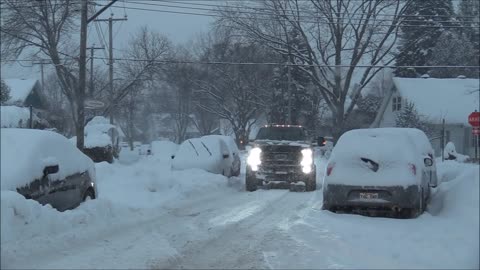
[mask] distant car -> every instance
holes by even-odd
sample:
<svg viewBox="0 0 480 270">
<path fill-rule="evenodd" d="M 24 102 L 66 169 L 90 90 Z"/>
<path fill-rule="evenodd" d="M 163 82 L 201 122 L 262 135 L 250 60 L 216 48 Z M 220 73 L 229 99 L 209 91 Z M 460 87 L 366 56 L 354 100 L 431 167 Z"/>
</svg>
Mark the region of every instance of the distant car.
<svg viewBox="0 0 480 270">
<path fill-rule="evenodd" d="M 59 134 L 49 131 L 25 129 L 1 129 L 1 190 L 7 190 L 16 191 L 28 199 L 33 199 L 44 205 L 49 204 L 60 211 L 74 208 L 84 201 L 97 198 L 97 192 L 95 182 L 95 169 L 93 161 L 79 150 L 66 138 Z"/>
<path fill-rule="evenodd" d="M 219 174 L 229 177 L 234 176 L 237 172 L 235 166 L 235 158 L 229 146 L 226 142 L 226 139 L 223 139 L 217 136 L 204 136 L 206 137 L 188 139 L 181 144 L 172 162 L 172 169 L 179 170 L 194 168 L 202 169 L 212 173 Z M 239 156 L 236 152 L 235 156 Z"/>
<path fill-rule="evenodd" d="M 323 187 L 323 208 L 332 211 L 344 210 L 348 211 L 385 212 L 392 213 L 398 216 L 409 217 L 415 217 L 421 214 L 425 210 L 430 193 L 430 186 L 435 186 L 437 179 L 435 161 L 433 157 L 433 150 L 426 136 L 422 131 L 415 129 L 391 128 L 379 128 L 377 129 L 360 129 L 347 132 L 341 136 L 333 150 L 327 166 Z"/>
</svg>

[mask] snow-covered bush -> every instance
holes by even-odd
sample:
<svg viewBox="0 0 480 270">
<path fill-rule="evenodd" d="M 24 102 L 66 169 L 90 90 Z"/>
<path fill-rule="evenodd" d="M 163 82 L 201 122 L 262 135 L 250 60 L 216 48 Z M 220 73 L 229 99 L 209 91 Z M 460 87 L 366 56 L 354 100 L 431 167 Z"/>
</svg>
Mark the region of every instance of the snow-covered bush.
<svg viewBox="0 0 480 270">
<path fill-rule="evenodd" d="M 446 160 L 455 160 L 459 162 L 463 162 L 467 161 L 468 158 L 469 160 L 469 156 L 457 153 L 455 146 L 453 142 L 448 142 L 445 147 L 444 150 L 444 156 Z"/>
</svg>

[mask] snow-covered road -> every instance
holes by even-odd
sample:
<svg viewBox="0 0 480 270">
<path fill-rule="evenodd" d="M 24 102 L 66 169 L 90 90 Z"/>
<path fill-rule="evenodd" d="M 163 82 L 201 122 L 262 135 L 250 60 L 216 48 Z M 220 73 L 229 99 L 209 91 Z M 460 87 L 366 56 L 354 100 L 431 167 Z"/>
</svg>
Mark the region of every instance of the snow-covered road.
<svg viewBox="0 0 480 270">
<path fill-rule="evenodd" d="M 77 209 L 61 213 L 14 195 L 2 192 L 2 268 L 84 269 L 99 268 L 148 268 L 152 269 L 173 268 L 218 268 L 222 269 L 241 268 L 325 269 L 330 268 L 479 268 L 479 221 L 478 166 L 462 164 L 445 163 L 439 170 L 444 182 L 436 191 L 428 212 L 416 219 L 406 220 L 335 214 L 321 210 L 322 192 L 295 193 L 284 190 L 245 192 L 242 178 L 229 179 L 199 171 L 170 172 L 165 164 L 145 159 L 131 165 L 113 164 L 98 164 L 97 169 L 100 198 L 86 203 Z M 320 173 L 324 162 L 319 160 Z"/>
</svg>

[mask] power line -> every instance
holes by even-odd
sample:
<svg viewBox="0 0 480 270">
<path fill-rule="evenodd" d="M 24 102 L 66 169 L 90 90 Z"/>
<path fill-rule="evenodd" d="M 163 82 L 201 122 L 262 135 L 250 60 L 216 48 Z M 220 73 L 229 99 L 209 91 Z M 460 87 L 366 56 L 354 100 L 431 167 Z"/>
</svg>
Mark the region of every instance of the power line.
<svg viewBox="0 0 480 270">
<path fill-rule="evenodd" d="M 194 3 L 190 3 L 191 5 L 202 6 L 202 7 L 178 6 L 179 5 L 160 4 L 165 2 L 168 3 L 179 3 L 175 1 L 161 1 L 161 3 L 144 3 L 136 1 L 130 1 L 129 3 L 133 4 L 150 6 L 163 7 L 205 11 L 216 12 L 221 11 L 218 9 L 227 8 L 235 8 L 234 12 L 242 14 L 258 15 L 260 14 L 270 16 L 283 16 L 283 14 L 271 13 L 273 12 L 277 12 L 278 10 L 263 8 L 244 7 L 238 6 L 226 6 L 206 4 Z M 304 14 L 300 16 L 303 18 L 324 19 L 329 19 L 324 16 L 306 15 Z M 362 21 L 365 19 L 359 18 L 349 17 L 351 18 L 342 18 L 347 21 L 353 20 L 358 21 Z M 402 20 L 402 23 L 409 22 L 418 22 L 425 23 L 425 20 Z M 437 20 L 431 22 L 435 23 L 456 23 L 456 21 L 445 21 Z M 393 19 L 375 19 L 375 21 L 393 22 Z M 217 10 L 209 8 L 202 8 L 203 6 L 214 7 L 218 8 Z M 261 12 L 246 11 L 246 9 L 257 10 Z M 464 23 L 476 23 L 473 21 L 461 21 Z M 296 12 L 297 8 L 293 10 L 286 10 L 289 12 Z M 400 18 L 404 16 L 401 15 L 393 15 Z M 352 14 L 350 15 L 356 16 L 361 14 Z M 377 14 L 377 16 L 382 16 L 382 14 Z M 270 12 L 263 12 L 268 11 Z"/>
<path fill-rule="evenodd" d="M 430 68 L 452 68 L 475 69 L 480 69 L 480 66 L 469 66 L 465 65 L 461 66 L 441 65 L 428 65 L 424 66 L 404 65 L 400 66 L 382 65 L 339 65 L 297 64 L 292 63 L 270 62 L 238 62 L 216 61 L 199 61 L 177 60 L 144 59 L 134 58 L 123 58 L 114 58 L 115 61 L 143 62 L 157 63 L 164 64 L 189 64 L 212 65 L 229 65 L 252 66 L 256 65 L 279 66 L 288 66 L 311 67 L 334 67 L 347 68 L 351 67 L 364 68 Z M 1 62 L 26 62 L 35 61 L 32 59 L 8 59 L 4 60 L 1 60 Z M 95 57 L 92 59 L 108 59 L 101 57 Z M 40 59 L 35 59 L 36 62 Z"/>
<path fill-rule="evenodd" d="M 193 12 L 175 11 L 171 11 L 155 9 L 151 9 L 136 7 L 129 6 L 125 9 L 135 10 L 155 12 L 162 13 L 181 14 L 188 15 L 193 15 L 209 17 L 224 18 L 250 19 L 249 17 L 241 16 L 229 16 L 213 14 L 209 14 Z M 401 26 L 399 22 L 398 26 L 409 28 L 439 28 L 443 29 L 448 28 L 477 28 L 474 26 L 447 26 L 425 25 L 402 25 Z M 334 23 L 328 22 L 314 21 L 310 21 L 300 20 L 300 22 L 304 23 L 327 24 L 336 24 Z M 371 24 L 371 26 L 378 27 L 391 27 L 392 25 Z M 272 21 L 272 18 L 255 18 L 256 20 L 267 21 Z M 112 6 L 111 8 L 117 8 L 123 9 L 123 7 Z M 279 20 L 287 21 L 288 20 L 276 18 Z M 100 7 L 104 5 L 98 4 Z"/>
</svg>

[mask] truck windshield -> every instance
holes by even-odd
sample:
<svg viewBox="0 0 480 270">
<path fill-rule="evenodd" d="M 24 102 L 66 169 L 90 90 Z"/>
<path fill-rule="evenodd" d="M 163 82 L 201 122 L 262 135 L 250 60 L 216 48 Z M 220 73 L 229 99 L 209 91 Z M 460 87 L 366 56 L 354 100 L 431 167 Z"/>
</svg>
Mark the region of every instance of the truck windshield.
<svg viewBox="0 0 480 270">
<path fill-rule="evenodd" d="M 298 141 L 305 141 L 306 137 L 305 133 L 302 128 L 298 127 L 261 127 L 257 135 L 256 140 L 277 140 Z"/>
</svg>

